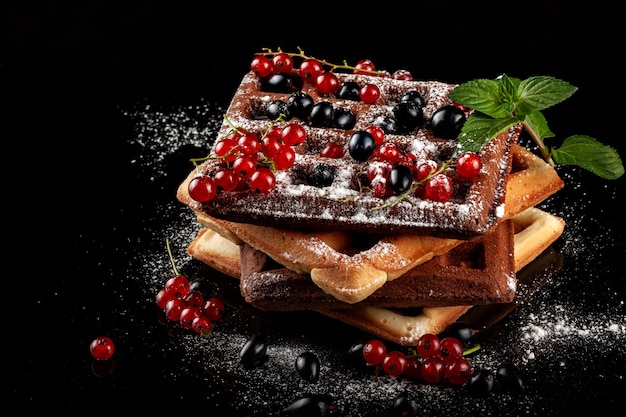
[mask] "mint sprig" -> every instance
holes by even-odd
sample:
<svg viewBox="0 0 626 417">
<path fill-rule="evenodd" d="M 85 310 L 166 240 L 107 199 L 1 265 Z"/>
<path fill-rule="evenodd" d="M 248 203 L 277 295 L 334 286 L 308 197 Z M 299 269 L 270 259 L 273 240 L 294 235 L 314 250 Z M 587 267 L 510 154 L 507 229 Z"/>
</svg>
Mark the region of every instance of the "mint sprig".
<svg viewBox="0 0 626 417">
<path fill-rule="evenodd" d="M 542 111 L 567 99 L 577 91 L 576 87 L 564 81 L 548 76 L 535 76 L 522 80 L 504 75 L 494 80 L 478 79 L 461 84 L 449 93 L 449 98 L 456 102 L 474 110 L 465 123 L 458 138 L 459 151 L 477 151 L 496 136 L 513 126 L 521 123 L 524 128 L 536 144 L 545 160 L 551 164 L 575 165 L 587 170 L 605 179 L 615 179 L 624 175 L 624 167 L 618 153 L 612 147 L 602 144 L 592 137 L 579 135 L 571 136 L 564 140 L 560 148 L 549 148 L 545 145 L 544 139 L 556 136 L 549 128 Z"/>
</svg>

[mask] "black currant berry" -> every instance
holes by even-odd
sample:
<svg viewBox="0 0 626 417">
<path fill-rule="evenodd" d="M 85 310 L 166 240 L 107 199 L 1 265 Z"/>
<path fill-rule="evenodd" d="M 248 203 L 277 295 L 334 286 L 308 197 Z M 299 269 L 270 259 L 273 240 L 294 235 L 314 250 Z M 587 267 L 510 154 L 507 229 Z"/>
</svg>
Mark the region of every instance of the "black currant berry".
<svg viewBox="0 0 626 417">
<path fill-rule="evenodd" d="M 412 174 L 411 169 L 404 165 L 397 165 L 392 168 L 389 175 L 389 186 L 395 193 L 400 194 L 406 191 L 410 188 L 412 181 Z"/>
<path fill-rule="evenodd" d="M 324 417 L 330 415 L 329 413 L 335 408 L 332 398 L 328 395 L 321 395 L 313 394 L 303 396 L 296 400 L 287 407 L 281 410 L 279 416 L 308 417 Z"/>
<path fill-rule="evenodd" d="M 270 103 L 267 108 L 266 112 L 266 116 L 271 120 L 276 120 L 282 114 L 286 120 L 292 119 L 291 118 L 287 103 L 281 100 L 275 100 Z"/>
<path fill-rule="evenodd" d="M 334 108 L 331 102 L 323 101 L 315 104 L 312 108 L 310 114 L 310 122 L 312 126 L 317 127 L 327 127 L 331 126 L 333 122 Z"/>
<path fill-rule="evenodd" d="M 302 91 L 298 91 L 291 94 L 287 101 L 287 108 L 291 117 L 296 117 L 302 120 L 307 120 L 310 114 L 314 104 L 313 98 L 308 94 Z"/>
<path fill-rule="evenodd" d="M 471 396 L 476 397 L 485 397 L 489 395 L 493 389 L 495 384 L 495 375 L 490 370 L 484 369 L 479 369 L 474 371 L 468 383 L 468 389 Z"/>
<path fill-rule="evenodd" d="M 355 126 L 356 122 L 356 116 L 349 109 L 345 108 L 335 108 L 333 116 L 333 126 L 340 129 L 347 130 L 351 129 Z"/>
<path fill-rule="evenodd" d="M 463 111 L 458 107 L 451 105 L 447 105 L 436 110 L 432 116 L 430 123 L 430 126 L 435 136 L 439 138 L 450 139 L 456 139 L 461 131 L 466 119 Z"/>
<path fill-rule="evenodd" d="M 352 134 L 349 140 L 348 149 L 350 154 L 355 160 L 360 161 L 365 161 L 370 158 L 370 157 L 374 151 L 376 145 L 374 137 L 368 132 L 363 130 L 359 130 Z"/>
<path fill-rule="evenodd" d="M 394 106 L 393 111 L 399 130 L 407 132 L 423 125 L 423 110 L 421 106 L 414 102 L 405 101 L 399 103 Z"/>
<path fill-rule="evenodd" d="M 263 335 L 254 335 L 247 340 L 240 352 L 240 363 L 245 367 L 250 368 L 262 364 L 267 358 L 266 352 L 267 348 Z"/>
<path fill-rule="evenodd" d="M 390 417 L 416 417 L 418 414 L 418 406 L 416 401 L 409 398 L 407 392 L 402 392 L 395 397 L 393 403 L 391 411 L 389 414 Z"/>
<path fill-rule="evenodd" d="M 419 91 L 415 90 L 410 90 L 405 93 L 402 97 L 400 101 L 403 102 L 412 102 L 417 104 L 418 106 L 423 107 L 425 106 L 425 101 L 423 97 Z"/>
<path fill-rule="evenodd" d="M 496 379 L 500 387 L 506 390 L 515 391 L 523 391 L 525 387 L 524 378 L 522 372 L 512 363 L 508 362 L 500 365 L 497 370 L 496 375 Z"/>
<path fill-rule="evenodd" d="M 261 90 L 265 92 L 282 93 L 291 93 L 300 90 L 303 84 L 302 78 L 298 76 L 296 78 L 290 74 L 280 72 L 261 79 Z"/>
<path fill-rule="evenodd" d="M 380 128 L 387 134 L 395 134 L 398 132 L 398 128 L 396 120 L 392 117 L 388 116 L 380 116 L 374 121 L 374 125 Z"/>
<path fill-rule="evenodd" d="M 347 100 L 360 101 L 360 87 L 357 82 L 350 81 L 346 81 L 341 84 L 336 94 L 338 98 Z"/>
<path fill-rule="evenodd" d="M 313 186 L 320 187 L 325 187 L 329 186 L 333 183 L 335 176 L 335 170 L 329 165 L 325 163 L 318 163 L 315 167 L 311 173 L 308 178 L 308 183 Z"/>
<path fill-rule="evenodd" d="M 446 337 L 447 336 L 453 337 L 457 339 L 465 346 L 467 346 L 471 344 L 474 334 L 474 330 L 469 324 L 461 322 L 455 322 L 448 327 L 444 333 Z"/>
<path fill-rule="evenodd" d="M 318 381 L 320 368 L 320 364 L 319 360 L 317 356 L 311 352 L 304 352 L 297 356 L 296 360 L 295 365 L 296 370 L 302 379 L 311 383 L 314 383 Z"/>
</svg>

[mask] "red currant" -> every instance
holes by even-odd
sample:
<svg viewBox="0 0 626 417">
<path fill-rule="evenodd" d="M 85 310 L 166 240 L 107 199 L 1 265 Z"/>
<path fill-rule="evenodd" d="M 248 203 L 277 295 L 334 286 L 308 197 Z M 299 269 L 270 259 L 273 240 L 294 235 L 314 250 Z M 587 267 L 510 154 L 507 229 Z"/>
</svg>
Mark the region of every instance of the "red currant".
<svg viewBox="0 0 626 417">
<path fill-rule="evenodd" d="M 175 297 L 175 295 L 164 288 L 163 288 L 158 291 L 158 292 L 156 296 L 156 303 L 159 308 L 164 309 L 167 302 L 171 299 Z"/>
<path fill-rule="evenodd" d="M 381 341 L 376 339 L 374 339 L 365 343 L 363 347 L 363 356 L 366 362 L 372 365 L 377 365 L 381 363 L 386 355 L 387 352 L 385 344 Z"/>
<path fill-rule="evenodd" d="M 376 85 L 372 84 L 366 84 L 360 89 L 359 94 L 361 101 L 367 104 L 372 104 L 376 102 L 380 96 L 380 90 Z"/>
<path fill-rule="evenodd" d="M 312 58 L 304 59 L 300 65 L 299 72 L 302 79 L 306 82 L 315 82 L 316 78 L 324 71 L 322 64 L 318 61 Z"/>
<path fill-rule="evenodd" d="M 184 301 L 190 306 L 200 307 L 202 306 L 204 302 L 204 298 L 201 292 L 197 290 L 190 290 L 183 298 Z"/>
<path fill-rule="evenodd" d="M 382 361 L 382 367 L 385 373 L 391 376 L 397 376 L 401 375 L 404 371 L 406 367 L 407 361 L 405 354 L 399 351 L 389 351 L 384 357 Z"/>
<path fill-rule="evenodd" d="M 470 378 L 472 373 L 472 369 L 470 364 L 468 360 L 462 357 L 447 365 L 445 369 L 445 376 L 448 381 L 452 384 L 457 385 L 462 385 L 467 382 Z"/>
<path fill-rule="evenodd" d="M 260 146 L 261 151 L 266 157 L 270 158 L 274 157 L 280 151 L 281 147 L 280 138 L 280 130 L 276 131 L 274 127 L 262 140 Z"/>
<path fill-rule="evenodd" d="M 217 171 L 214 176 L 215 185 L 220 189 L 227 191 L 232 191 L 236 189 L 239 184 L 239 177 L 235 171 L 231 168 L 225 168 Z"/>
<path fill-rule="evenodd" d="M 413 381 L 418 381 L 421 377 L 421 362 L 418 358 L 413 356 L 407 357 L 407 361 L 402 375 L 406 378 Z"/>
<path fill-rule="evenodd" d="M 252 59 L 250 69 L 259 77 L 265 77 L 271 74 L 273 69 L 273 65 L 271 60 L 267 57 L 263 56 L 257 56 Z"/>
<path fill-rule="evenodd" d="M 193 319 L 192 324 L 192 330 L 199 334 L 203 336 L 209 336 L 212 327 L 210 319 L 203 315 L 201 315 Z"/>
<path fill-rule="evenodd" d="M 474 178 L 479 174 L 482 164 L 480 156 L 474 152 L 468 151 L 459 156 L 456 162 L 456 170 L 461 177 L 468 178 Z"/>
<path fill-rule="evenodd" d="M 372 73 L 367 71 L 374 71 L 377 69 L 376 68 L 372 61 L 371 61 L 367 59 L 362 59 L 364 60 L 360 60 L 355 66 L 355 68 L 353 71 L 354 74 L 359 74 L 372 75 Z"/>
<path fill-rule="evenodd" d="M 242 153 L 246 155 L 253 155 L 257 154 L 260 146 L 259 141 L 259 136 L 255 133 L 246 133 L 240 137 L 237 142 L 237 149 Z"/>
<path fill-rule="evenodd" d="M 251 189 L 256 190 L 262 193 L 266 193 L 273 189 L 276 183 L 276 179 L 273 172 L 269 169 L 265 168 L 258 168 L 251 176 L 249 180 L 249 185 Z"/>
<path fill-rule="evenodd" d="M 115 350 L 115 346 L 112 340 L 108 337 L 104 336 L 101 336 L 96 338 L 91 342 L 90 347 L 90 352 L 93 357 L 97 360 L 106 360 L 110 358 L 113 354 Z"/>
<path fill-rule="evenodd" d="M 257 161 L 256 163 L 256 158 L 248 155 L 243 155 L 236 158 L 233 162 L 232 167 L 236 174 L 244 178 L 249 178 L 253 174 L 256 169 Z"/>
<path fill-rule="evenodd" d="M 295 123 L 290 123 L 282 129 L 280 138 L 285 145 L 293 146 L 297 145 L 303 142 L 306 138 L 306 131 L 302 125 Z"/>
<path fill-rule="evenodd" d="M 423 359 L 421 369 L 421 373 L 422 379 L 427 382 L 432 384 L 436 384 L 442 382 L 445 377 L 445 364 L 441 357 L 437 356 L 431 356 Z"/>
<path fill-rule="evenodd" d="M 272 159 L 274 162 L 276 170 L 285 170 L 289 168 L 294 164 L 296 157 L 295 150 L 290 146 L 285 145 L 281 145 L 281 149 L 279 153 L 275 155 Z"/>
<path fill-rule="evenodd" d="M 417 352 L 420 356 L 425 358 L 430 357 L 437 356 L 440 354 L 441 342 L 438 336 L 434 334 L 427 333 L 421 336 L 418 340 L 416 344 L 416 348 Z"/>
<path fill-rule="evenodd" d="M 428 199 L 439 202 L 444 202 L 448 200 L 452 197 L 454 191 L 453 189 L 452 180 L 447 176 L 441 173 L 435 175 L 426 182 L 425 189 L 425 195 Z"/>
<path fill-rule="evenodd" d="M 444 361 L 449 364 L 454 362 L 459 358 L 463 357 L 463 346 L 461 342 L 457 339 L 453 337 L 446 337 L 441 339 L 440 350 L 440 355 Z"/>
<path fill-rule="evenodd" d="M 229 136 L 218 141 L 215 146 L 214 151 L 217 156 L 224 158 L 224 160 L 228 162 L 232 162 L 236 157 L 235 152 L 237 149 L 237 145 L 240 134 L 235 136 Z"/>
<path fill-rule="evenodd" d="M 385 134 L 382 128 L 379 127 L 374 125 L 371 125 L 366 128 L 367 132 L 371 134 L 374 138 L 375 142 L 376 145 L 380 145 L 384 142 Z"/>
<path fill-rule="evenodd" d="M 187 306 L 180 311 L 179 320 L 182 326 L 188 329 L 192 329 L 193 320 L 197 317 L 201 316 L 201 312 L 199 308 L 194 306 Z"/>
<path fill-rule="evenodd" d="M 392 74 L 392 78 L 397 80 L 412 81 L 413 77 L 411 73 L 407 70 L 397 70 Z"/>
<path fill-rule="evenodd" d="M 202 308 L 203 314 L 211 321 L 215 321 L 219 320 L 223 316 L 225 309 L 223 302 L 219 298 L 212 297 L 207 300 L 204 304 Z"/>
<path fill-rule="evenodd" d="M 330 158 L 341 158 L 344 154 L 344 150 L 342 146 L 335 142 L 329 142 L 320 152 L 320 156 Z"/>
<path fill-rule="evenodd" d="M 325 95 L 334 94 L 338 89 L 340 84 L 338 78 L 335 74 L 331 72 L 325 71 L 318 76 L 315 81 L 316 90 L 321 94 Z"/>
<path fill-rule="evenodd" d="M 208 176 L 198 175 L 189 182 L 188 188 L 188 192 L 191 198 L 196 201 L 201 203 L 211 201 L 215 197 L 217 190 L 214 180 Z"/>
<path fill-rule="evenodd" d="M 178 274 L 169 278 L 164 285 L 164 289 L 169 293 L 176 297 L 182 298 L 189 293 L 190 288 L 190 284 L 188 279 L 185 275 Z"/>
<path fill-rule="evenodd" d="M 427 160 L 426 162 L 422 162 L 417 168 L 416 177 L 419 182 L 424 180 L 438 169 L 438 166 L 436 162 L 432 160 Z"/>
<path fill-rule="evenodd" d="M 292 58 L 289 54 L 285 53 L 279 53 L 274 56 L 272 60 L 274 72 L 279 73 L 279 72 L 288 73 L 292 71 L 294 63 Z"/>
<path fill-rule="evenodd" d="M 179 321 L 180 319 L 181 313 L 184 308 L 187 307 L 186 303 L 180 298 L 171 298 L 166 304 L 164 310 L 167 318 L 171 321 Z"/>
<path fill-rule="evenodd" d="M 389 142 L 385 142 L 376 148 L 374 154 L 379 160 L 387 162 L 393 165 L 399 162 L 400 156 L 400 152 L 396 144 Z"/>
</svg>

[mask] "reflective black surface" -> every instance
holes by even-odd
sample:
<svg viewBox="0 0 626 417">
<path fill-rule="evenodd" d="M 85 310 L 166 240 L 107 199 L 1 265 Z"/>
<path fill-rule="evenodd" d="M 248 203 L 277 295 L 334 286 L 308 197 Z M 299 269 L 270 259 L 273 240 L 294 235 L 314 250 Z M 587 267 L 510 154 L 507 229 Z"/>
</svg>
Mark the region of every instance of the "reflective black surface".
<svg viewBox="0 0 626 417">
<path fill-rule="evenodd" d="M 601 405 L 624 406 L 626 347 L 624 245 L 624 178 L 609 182 L 577 169 L 559 167 L 567 186 L 541 207 L 566 219 L 566 232 L 553 248 L 564 262 L 540 289 L 481 335 L 482 348 L 472 359 L 473 366 L 494 368 L 503 360 L 514 360 L 530 378 L 524 394 L 496 393 L 485 399 L 470 398 L 464 390 L 371 378 L 372 370 L 347 355 L 347 348 L 364 334 L 313 313 L 262 314 L 239 302 L 234 284 L 189 258 L 184 249 L 197 230 L 192 216 L 175 201 L 175 188 L 191 168 L 189 158 L 204 155 L 217 125 L 254 52 L 263 47 L 301 48 L 315 57 L 354 62 L 365 57 L 387 69 L 407 68 L 418 78 L 457 82 L 505 73 L 511 76 L 552 75 L 580 87 L 571 99 L 545 112 L 556 144 L 571 134 L 588 134 L 626 154 L 620 112 L 620 78 L 623 73 L 616 13 L 598 2 L 579 10 L 564 2 L 522 7 L 513 18 L 499 18 L 495 9 L 424 4 L 406 14 L 399 5 L 369 11 L 376 19 L 348 15 L 349 7 L 314 8 L 315 17 L 303 19 L 306 7 L 294 5 L 280 12 L 263 5 L 249 11 L 236 6 L 224 17 L 207 4 L 147 2 L 119 10 L 96 2 L 77 6 L 8 6 L 8 49 L 0 71 L 3 109 L 2 217 L 4 248 L 0 269 L 5 289 L 3 366 L 7 402 L 30 410 L 162 410 L 166 406 L 209 415 L 274 415 L 303 393 L 332 394 L 339 407 L 336 415 L 384 415 L 396 394 L 405 390 L 417 400 L 423 415 L 556 415 L 574 411 L 594 411 Z M 163 322 L 153 298 L 172 271 L 164 239 L 171 239 L 177 264 L 186 275 L 214 278 L 213 290 L 228 300 L 227 317 L 206 341 Z M 268 335 L 268 361 L 259 369 L 241 369 L 237 356 L 247 336 L 260 328 Z M 298 352 L 312 349 L 322 361 L 319 383 L 312 386 L 300 380 L 292 367 Z M 114 370 L 92 360 L 88 347 L 93 337 L 106 334 L 115 341 Z M 587 29 L 593 20 L 601 22 L 593 33 Z"/>
</svg>

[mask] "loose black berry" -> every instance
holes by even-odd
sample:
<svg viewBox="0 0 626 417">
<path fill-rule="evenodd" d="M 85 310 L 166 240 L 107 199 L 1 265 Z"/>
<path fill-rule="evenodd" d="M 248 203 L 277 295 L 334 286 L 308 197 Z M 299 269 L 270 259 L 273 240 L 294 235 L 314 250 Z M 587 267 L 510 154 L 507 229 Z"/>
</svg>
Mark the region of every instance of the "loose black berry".
<svg viewBox="0 0 626 417">
<path fill-rule="evenodd" d="M 198 291 L 202 294 L 205 299 L 208 299 L 211 295 L 213 291 L 210 281 L 204 278 L 196 278 L 190 281 L 189 291 Z"/>
<path fill-rule="evenodd" d="M 418 414 L 418 407 L 417 403 L 414 399 L 410 399 L 405 391 L 395 396 L 391 410 L 389 414 L 390 417 L 416 417 Z"/>
<path fill-rule="evenodd" d="M 476 397 L 485 397 L 489 395 L 493 389 L 495 384 L 495 375 L 490 370 L 484 369 L 477 369 L 472 375 L 468 384 L 468 389 L 471 396 Z"/>
<path fill-rule="evenodd" d="M 398 129 L 404 132 L 407 132 L 423 125 L 423 111 L 421 106 L 414 102 L 404 101 L 395 105 L 393 109 L 393 114 L 398 125 Z"/>
<path fill-rule="evenodd" d="M 400 101 L 403 102 L 411 102 L 416 103 L 419 107 L 424 107 L 426 102 L 425 101 L 423 97 L 419 91 L 415 90 L 410 90 L 405 93 L 402 97 Z"/>
<path fill-rule="evenodd" d="M 331 397 L 327 395 L 318 395 L 314 394 L 312 395 L 305 395 L 296 400 L 280 412 L 280 416 L 309 417 L 323 417 L 328 416 L 330 411 L 335 407 L 332 404 L 333 401 Z"/>
<path fill-rule="evenodd" d="M 333 126 L 340 129 L 347 130 L 351 129 L 355 126 L 356 122 L 356 116 L 349 109 L 345 108 L 335 108 L 333 116 Z"/>
<path fill-rule="evenodd" d="M 298 76 L 295 77 L 290 74 L 280 72 L 268 76 L 262 79 L 261 80 L 261 90 L 266 92 L 281 93 L 291 93 L 301 89 L 303 84 L 302 78 Z"/>
<path fill-rule="evenodd" d="M 467 346 L 471 344 L 474 335 L 474 331 L 472 327 L 468 324 L 463 322 L 455 322 L 448 327 L 444 333 L 445 336 L 453 337 L 457 339 L 465 346 Z"/>
<path fill-rule="evenodd" d="M 522 372 L 512 363 L 508 362 L 500 365 L 497 370 L 496 375 L 496 379 L 500 387 L 506 390 L 517 391 L 523 391 L 525 387 L 524 378 Z"/>
<path fill-rule="evenodd" d="M 329 165 L 325 163 L 318 163 L 315 167 L 311 173 L 308 178 L 308 184 L 318 187 L 325 187 L 329 186 L 333 183 L 335 176 L 335 170 Z"/>
<path fill-rule="evenodd" d="M 287 101 L 287 108 L 291 117 L 296 117 L 302 120 L 308 120 L 308 116 L 309 117 L 314 104 L 313 98 L 308 94 L 302 91 L 298 91 L 291 94 Z"/>
<path fill-rule="evenodd" d="M 357 82 L 350 81 L 346 81 L 341 84 L 336 94 L 338 98 L 347 100 L 360 101 L 360 87 Z"/>
<path fill-rule="evenodd" d="M 457 107 L 452 105 L 448 105 L 440 108 L 435 111 L 431 118 L 430 125 L 434 135 L 439 138 L 450 139 L 456 139 L 461 131 L 466 119 L 463 111 Z"/>
<path fill-rule="evenodd" d="M 287 121 L 291 118 L 287 103 L 281 100 L 275 100 L 270 103 L 267 108 L 266 112 L 266 116 L 271 120 L 276 120 L 282 114 Z"/>
<path fill-rule="evenodd" d="M 389 175 L 389 186 L 395 193 L 400 194 L 406 191 L 410 188 L 412 181 L 412 174 L 411 169 L 404 165 L 397 165 L 392 168 Z"/>
<path fill-rule="evenodd" d="M 355 160 L 360 161 L 365 161 L 370 158 L 374 150 L 376 145 L 374 137 L 368 132 L 363 130 L 359 130 L 352 134 L 349 140 L 348 149 L 350 154 Z"/>
<path fill-rule="evenodd" d="M 374 121 L 374 125 L 380 128 L 387 134 L 395 134 L 398 132 L 398 128 L 396 120 L 392 117 L 388 116 L 380 116 Z"/>
<path fill-rule="evenodd" d="M 267 348 L 263 335 L 254 335 L 247 340 L 240 352 L 240 363 L 245 367 L 253 367 L 262 364 L 267 358 L 266 352 Z"/>
<path fill-rule="evenodd" d="M 314 353 L 310 352 L 302 352 L 297 358 L 295 364 L 296 371 L 297 371 L 301 378 L 311 383 L 314 383 L 318 381 L 320 368 L 320 363 L 318 357 Z"/>
<path fill-rule="evenodd" d="M 310 114 L 310 122 L 312 126 L 319 127 L 327 127 L 331 126 L 333 122 L 334 108 L 331 102 L 323 101 L 315 104 L 312 108 Z"/>
</svg>

